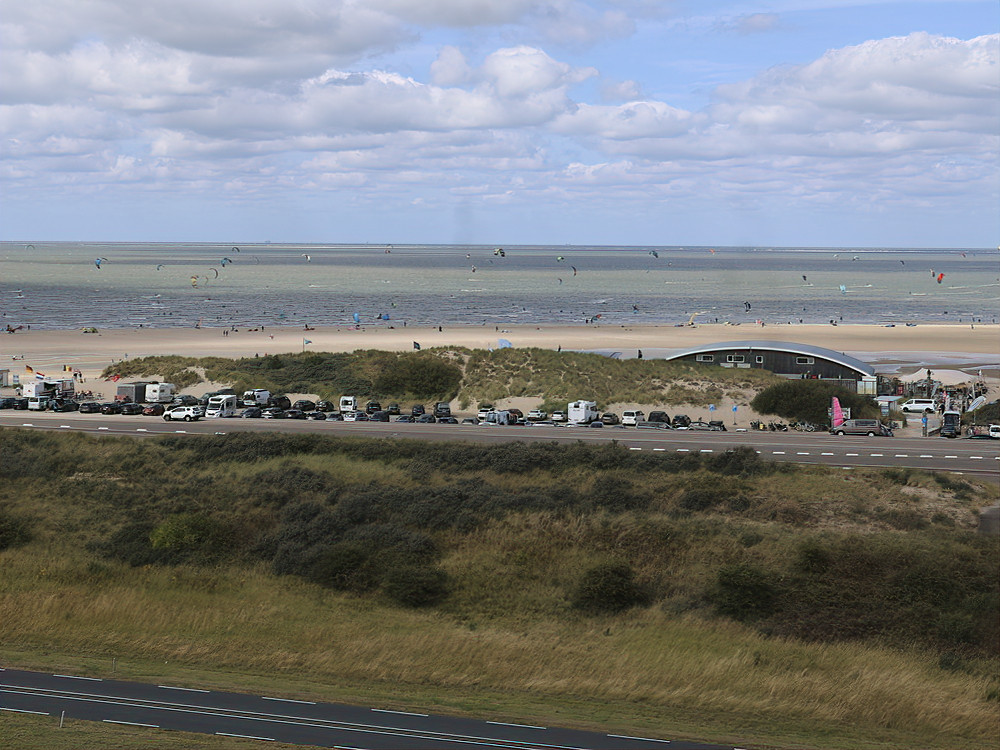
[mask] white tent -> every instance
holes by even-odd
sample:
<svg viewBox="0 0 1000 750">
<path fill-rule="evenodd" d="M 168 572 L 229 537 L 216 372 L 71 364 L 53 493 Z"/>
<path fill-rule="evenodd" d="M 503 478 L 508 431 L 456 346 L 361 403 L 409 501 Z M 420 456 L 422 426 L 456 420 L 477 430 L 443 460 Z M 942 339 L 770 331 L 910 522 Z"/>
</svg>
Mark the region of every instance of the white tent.
<svg viewBox="0 0 1000 750">
<path fill-rule="evenodd" d="M 940 382 L 946 386 L 965 384 L 974 381 L 975 377 L 959 370 L 947 369 L 938 369 L 931 367 L 931 380 Z M 922 381 L 926 380 L 927 372 L 927 368 L 923 368 L 909 374 L 899 376 L 900 381 L 908 383 Z"/>
</svg>

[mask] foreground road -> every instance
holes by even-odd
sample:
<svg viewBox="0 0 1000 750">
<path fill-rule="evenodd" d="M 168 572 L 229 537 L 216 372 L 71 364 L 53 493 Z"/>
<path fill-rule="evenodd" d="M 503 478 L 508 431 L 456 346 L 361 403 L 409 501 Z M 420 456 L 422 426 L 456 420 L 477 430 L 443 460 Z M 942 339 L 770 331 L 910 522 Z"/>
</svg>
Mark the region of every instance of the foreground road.
<svg viewBox="0 0 1000 750">
<path fill-rule="evenodd" d="M 4 410 L 0 415 L 0 426 L 79 431 L 130 436 L 219 434 L 238 431 L 332 434 L 337 436 L 394 437 L 424 440 L 456 440 L 489 444 L 519 440 L 570 443 L 579 441 L 598 444 L 616 441 L 634 451 L 715 453 L 737 446 L 751 446 L 768 460 L 850 467 L 902 467 L 992 476 L 1000 476 L 1000 446 L 999 441 L 929 438 L 838 437 L 827 433 L 666 431 L 613 427 L 598 429 L 579 427 L 504 427 L 465 425 L 388 423 L 353 423 L 301 420 L 221 419 L 186 422 L 165 422 L 159 417 L 64 414 Z"/>
<path fill-rule="evenodd" d="M 645 750 L 665 747 L 690 750 L 720 750 L 724 747 L 669 739 L 598 733 L 549 727 L 450 717 L 355 706 L 320 703 L 252 695 L 13 670 L 0 670 L 0 712 L 21 712 L 59 717 L 63 711 L 70 718 L 159 729 L 167 729 L 325 747 L 368 748 L 375 750 L 431 750 L 493 747 L 515 750 Z"/>
</svg>

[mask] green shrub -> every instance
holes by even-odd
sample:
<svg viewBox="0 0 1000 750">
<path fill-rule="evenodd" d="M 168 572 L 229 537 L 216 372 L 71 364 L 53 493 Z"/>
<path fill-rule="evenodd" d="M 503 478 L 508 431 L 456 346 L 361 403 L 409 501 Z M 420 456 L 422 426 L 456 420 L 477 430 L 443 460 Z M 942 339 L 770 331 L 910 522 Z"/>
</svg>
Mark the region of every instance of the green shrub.
<svg viewBox="0 0 1000 750">
<path fill-rule="evenodd" d="M 4 510 L 0 510 L 0 550 L 22 546 L 30 542 L 33 536 L 30 523 L 26 518 L 12 514 Z"/>
<path fill-rule="evenodd" d="M 407 607 L 426 607 L 441 603 L 449 594 L 452 587 L 447 573 L 439 568 L 426 565 L 399 565 L 387 569 L 383 577 L 382 590 L 392 600 Z"/>
<path fill-rule="evenodd" d="M 763 460 L 754 448 L 747 446 L 731 448 L 710 457 L 706 463 L 706 468 L 713 472 L 725 475 L 746 477 L 770 474 L 775 470 L 775 463 Z"/>
<path fill-rule="evenodd" d="M 362 592 L 376 588 L 379 582 L 378 570 L 372 559 L 372 551 L 359 543 L 342 542 L 327 547 L 315 557 L 313 566 L 308 575 L 309 579 L 322 585 L 338 590 Z"/>
<path fill-rule="evenodd" d="M 771 414 L 790 419 L 821 424 L 829 424 L 828 410 L 831 404 L 832 397 L 837 397 L 843 407 L 850 407 L 853 418 L 878 417 L 878 409 L 868 397 L 847 390 L 837 385 L 819 380 L 800 379 L 802 380 L 786 380 L 768 387 L 761 391 L 751 402 L 751 408 L 761 414 Z"/>
<path fill-rule="evenodd" d="M 750 621 L 768 617 L 776 611 L 779 601 L 780 591 L 777 576 L 768 571 L 748 563 L 727 564 L 718 570 L 713 598 L 716 609 L 719 613 L 741 621 Z"/>
<path fill-rule="evenodd" d="M 198 513 L 181 513 L 169 517 L 158 524 L 150 533 L 150 542 L 153 550 L 166 550 L 172 552 L 174 560 L 197 561 L 205 562 L 219 558 L 230 551 L 234 543 L 231 530 L 227 525 L 214 518 Z"/>
<path fill-rule="evenodd" d="M 636 583 L 634 571 L 628 564 L 619 562 L 610 562 L 588 569 L 583 575 L 571 597 L 573 606 L 577 609 L 589 614 L 614 613 L 620 612 L 635 606 L 643 606 L 648 604 L 651 598 L 649 594 L 643 587 Z"/>
</svg>

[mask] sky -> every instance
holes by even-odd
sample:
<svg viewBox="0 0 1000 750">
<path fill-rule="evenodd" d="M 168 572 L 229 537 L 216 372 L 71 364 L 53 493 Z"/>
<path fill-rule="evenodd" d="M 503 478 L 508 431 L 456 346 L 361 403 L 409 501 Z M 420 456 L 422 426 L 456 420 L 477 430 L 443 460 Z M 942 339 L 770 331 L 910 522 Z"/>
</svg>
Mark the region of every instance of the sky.
<svg viewBox="0 0 1000 750">
<path fill-rule="evenodd" d="M 0 240 L 637 245 L 860 247 L 996 247 L 1000 239 L 1000 4 L 987 0 L 376 0 L 0 0 Z"/>
</svg>

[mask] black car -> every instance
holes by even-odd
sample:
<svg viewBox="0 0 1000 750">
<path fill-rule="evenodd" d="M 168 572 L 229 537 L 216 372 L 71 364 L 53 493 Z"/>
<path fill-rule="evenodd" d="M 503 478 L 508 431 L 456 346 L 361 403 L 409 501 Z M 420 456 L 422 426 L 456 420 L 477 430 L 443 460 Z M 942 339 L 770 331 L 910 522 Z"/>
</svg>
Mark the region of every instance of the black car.
<svg viewBox="0 0 1000 750">
<path fill-rule="evenodd" d="M 415 422 L 415 418 L 410 415 L 401 415 L 396 418 L 394 422 L 405 423 L 411 423 Z"/>
<path fill-rule="evenodd" d="M 659 422 L 669 424 L 671 423 L 671 419 L 667 413 L 662 411 L 651 411 L 645 421 L 654 422 Z"/>
<path fill-rule="evenodd" d="M 369 415 L 382 410 L 380 403 L 376 401 L 368 401 L 365 407 L 365 413 Z"/>
<path fill-rule="evenodd" d="M 121 414 L 122 404 L 115 402 L 108 402 L 100 406 L 100 413 L 105 415 L 116 414 Z"/>
<path fill-rule="evenodd" d="M 197 397 L 190 395 L 178 395 L 173 398 L 170 405 L 194 406 L 199 405 L 200 401 Z"/>
<path fill-rule="evenodd" d="M 79 409 L 79 413 L 100 413 L 101 407 L 100 403 L 94 402 L 85 402 L 80 404 Z"/>
<path fill-rule="evenodd" d="M 424 405 L 420 404 L 415 404 L 411 409 L 411 415 L 414 417 L 418 417 L 425 414 L 425 409 Z"/>
<path fill-rule="evenodd" d="M 267 419 L 281 419 L 285 418 L 285 410 L 279 407 L 269 407 L 262 411 L 261 417 Z"/>
<path fill-rule="evenodd" d="M 294 402 L 290 407 L 295 410 L 299 410 L 303 412 L 308 412 L 315 411 L 317 407 L 316 403 L 310 400 L 303 400 L 305 399 Z"/>
<path fill-rule="evenodd" d="M 368 415 L 369 421 L 386 422 L 390 421 L 390 416 L 388 412 L 383 410 L 379 410 Z"/>
<path fill-rule="evenodd" d="M 713 424 L 702 420 L 691 421 L 687 427 L 691 430 L 714 431 L 725 431 L 725 427 L 722 425 L 717 423 Z"/>
<path fill-rule="evenodd" d="M 12 409 L 15 399 L 12 397 L 5 397 L 0 399 L 0 409 Z"/>
<path fill-rule="evenodd" d="M 671 424 L 675 427 L 689 427 L 691 423 L 691 419 L 685 415 L 678 414 L 673 417 Z"/>
<path fill-rule="evenodd" d="M 416 423 L 434 423 L 438 420 L 431 414 L 423 414 L 416 418 Z"/>
<path fill-rule="evenodd" d="M 291 408 L 291 400 L 286 396 L 271 396 L 268 400 L 267 404 L 270 407 L 278 408 L 284 410 Z"/>
<path fill-rule="evenodd" d="M 241 413 L 241 418 L 261 418 L 263 410 L 259 407 L 248 407 Z"/>
<path fill-rule="evenodd" d="M 396 403 L 391 403 L 386 407 L 386 411 L 393 416 L 397 416 L 401 414 L 400 406 Z"/>
<path fill-rule="evenodd" d="M 120 413 L 123 415 L 139 415 L 143 413 L 144 405 L 130 402 L 121 405 Z"/>
<path fill-rule="evenodd" d="M 327 420 L 327 415 L 325 412 L 316 410 L 306 413 L 306 418 L 312 420 L 323 421 Z"/>
<path fill-rule="evenodd" d="M 459 420 L 452 416 L 445 416 L 437 418 L 438 424 L 459 424 Z"/>
<path fill-rule="evenodd" d="M 70 412 L 79 410 L 79 404 L 75 401 L 64 399 L 53 399 L 49 404 L 49 409 L 54 412 Z"/>
<path fill-rule="evenodd" d="M 15 398 L 11 408 L 15 410 L 27 410 L 28 408 L 29 399 L 25 397 Z"/>
<path fill-rule="evenodd" d="M 337 410 L 337 406 L 332 402 L 325 400 L 321 400 L 317 402 L 316 401 L 315 410 L 322 412 L 333 412 Z"/>
<path fill-rule="evenodd" d="M 284 412 L 284 417 L 287 419 L 306 419 L 306 413 L 299 409 L 289 409 Z"/>
<path fill-rule="evenodd" d="M 343 421 L 343 415 L 339 412 L 335 411 L 333 412 L 326 413 L 326 421 Z"/>
</svg>

